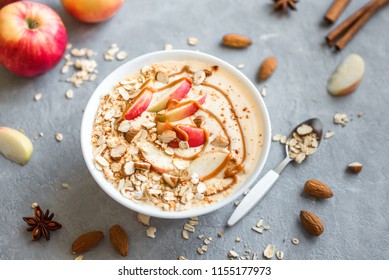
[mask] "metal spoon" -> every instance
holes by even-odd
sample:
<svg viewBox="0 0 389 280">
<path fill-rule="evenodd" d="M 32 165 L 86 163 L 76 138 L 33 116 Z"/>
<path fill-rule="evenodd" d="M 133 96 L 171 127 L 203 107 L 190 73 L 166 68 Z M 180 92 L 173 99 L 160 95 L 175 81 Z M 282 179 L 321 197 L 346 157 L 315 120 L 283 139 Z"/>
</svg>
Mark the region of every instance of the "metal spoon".
<svg viewBox="0 0 389 280">
<path fill-rule="evenodd" d="M 275 168 L 267 173 L 262 179 L 258 181 L 250 191 L 239 204 L 227 222 L 228 226 L 232 226 L 238 222 L 242 218 L 264 197 L 274 184 L 277 180 L 282 170 L 286 167 L 288 163 L 294 160 L 290 155 L 289 150 L 289 145 L 285 145 L 286 147 L 286 156 L 284 160 Z M 292 138 L 294 132 L 297 132 L 297 128 L 304 124 L 311 126 L 313 128 L 313 132 L 316 133 L 318 144 L 319 146 L 322 136 L 322 124 L 320 120 L 316 118 L 312 118 L 302 123 L 295 127 L 288 137 L 288 140 Z"/>
</svg>

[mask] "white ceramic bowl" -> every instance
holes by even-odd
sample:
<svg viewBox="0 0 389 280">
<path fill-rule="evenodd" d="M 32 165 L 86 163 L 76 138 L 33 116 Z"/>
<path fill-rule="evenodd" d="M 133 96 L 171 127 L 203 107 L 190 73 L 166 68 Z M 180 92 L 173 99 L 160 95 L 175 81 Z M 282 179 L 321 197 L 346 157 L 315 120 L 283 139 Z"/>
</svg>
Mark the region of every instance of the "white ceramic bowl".
<svg viewBox="0 0 389 280">
<path fill-rule="evenodd" d="M 220 208 L 236 200 L 247 188 L 251 186 L 259 175 L 265 163 L 269 152 L 271 139 L 271 132 L 270 121 L 266 107 L 260 95 L 255 87 L 246 76 L 234 67 L 224 61 L 213 56 L 198 52 L 182 50 L 173 50 L 171 51 L 161 51 L 149 53 L 136 58 L 124 64 L 108 75 L 96 89 L 89 101 L 84 112 L 81 128 L 81 142 L 83 155 L 87 166 L 91 174 L 100 187 L 112 198 L 124 206 L 137 212 L 156 217 L 170 219 L 178 219 L 207 214 Z M 242 185 L 235 192 L 219 202 L 202 207 L 188 210 L 168 212 L 152 206 L 136 203 L 131 200 L 126 198 L 109 183 L 104 177 L 103 173 L 97 170 L 94 165 L 91 140 L 92 128 L 95 116 L 101 97 L 108 92 L 124 77 L 129 74 L 136 72 L 144 66 L 171 60 L 175 61 L 190 60 L 203 62 L 208 64 L 217 65 L 233 75 L 247 90 L 248 94 L 251 94 L 260 115 L 258 117 L 261 123 L 262 129 L 262 152 L 256 162 L 252 173 Z"/>
</svg>

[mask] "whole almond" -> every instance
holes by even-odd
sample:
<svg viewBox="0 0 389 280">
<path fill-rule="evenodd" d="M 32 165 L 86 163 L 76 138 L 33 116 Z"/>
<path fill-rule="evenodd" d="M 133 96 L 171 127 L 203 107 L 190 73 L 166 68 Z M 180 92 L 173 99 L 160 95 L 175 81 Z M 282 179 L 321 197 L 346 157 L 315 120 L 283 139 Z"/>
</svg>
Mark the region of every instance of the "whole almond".
<svg viewBox="0 0 389 280">
<path fill-rule="evenodd" d="M 244 48 L 249 46 L 252 44 L 252 40 L 248 37 L 243 35 L 237 34 L 228 34 L 223 37 L 223 41 L 222 39 L 224 45 L 235 48 Z"/>
<path fill-rule="evenodd" d="M 73 254 L 80 254 L 88 251 L 100 243 L 104 238 L 104 234 L 100 231 L 93 231 L 84 234 L 80 236 L 73 242 L 72 246 L 72 250 Z"/>
<path fill-rule="evenodd" d="M 275 57 L 271 56 L 270 56 L 263 61 L 261 65 L 258 73 L 258 77 L 260 81 L 264 81 L 268 79 L 273 74 L 277 67 L 277 60 Z"/>
<path fill-rule="evenodd" d="M 109 235 L 110 233 L 110 239 L 114 247 L 119 253 L 119 254 L 123 256 L 127 256 L 128 252 L 129 243 L 128 236 L 120 225 L 116 224 L 110 228 Z"/>
<path fill-rule="evenodd" d="M 327 199 L 333 197 L 333 193 L 331 189 L 326 185 L 320 181 L 318 180 L 307 180 L 304 186 L 304 192 L 311 196 L 315 198 L 322 198 Z"/>
<path fill-rule="evenodd" d="M 312 235 L 316 236 L 320 236 L 323 232 L 324 230 L 324 226 L 321 220 L 318 216 L 311 212 L 302 210 L 300 213 L 300 218 L 303 226 L 306 230 L 306 231 Z"/>
</svg>

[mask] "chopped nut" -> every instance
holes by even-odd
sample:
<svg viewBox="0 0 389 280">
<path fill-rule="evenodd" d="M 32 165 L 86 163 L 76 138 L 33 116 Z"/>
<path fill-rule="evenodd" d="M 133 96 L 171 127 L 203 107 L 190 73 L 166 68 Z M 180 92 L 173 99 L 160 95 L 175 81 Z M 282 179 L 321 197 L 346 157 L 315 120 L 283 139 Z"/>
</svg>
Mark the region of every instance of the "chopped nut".
<svg viewBox="0 0 389 280">
<path fill-rule="evenodd" d="M 125 153 L 127 149 L 128 148 L 124 145 L 120 145 L 115 147 L 111 150 L 110 155 L 113 159 L 120 159 Z"/>
<path fill-rule="evenodd" d="M 175 153 L 173 149 L 169 147 L 165 149 L 164 152 L 168 155 L 173 156 Z"/>
<path fill-rule="evenodd" d="M 336 124 L 342 124 L 340 125 L 345 126 L 348 121 L 347 115 L 346 114 L 336 113 L 333 118 L 333 122 Z"/>
<path fill-rule="evenodd" d="M 194 37 L 189 37 L 187 41 L 188 43 L 188 45 L 195 46 L 198 44 L 198 39 Z"/>
<path fill-rule="evenodd" d="M 146 232 L 147 237 L 151 238 L 155 238 L 155 232 L 158 230 L 154 227 L 149 227 Z"/>
<path fill-rule="evenodd" d="M 173 49 L 173 45 L 171 44 L 165 44 L 164 49 L 165 50 L 172 50 Z"/>
<path fill-rule="evenodd" d="M 139 222 L 145 226 L 149 226 L 150 218 L 150 216 L 139 213 L 138 212 L 137 218 L 138 222 Z"/>
<path fill-rule="evenodd" d="M 36 101 L 38 101 L 42 99 L 42 93 L 41 92 L 37 92 L 39 93 L 35 94 L 34 99 Z"/>
<path fill-rule="evenodd" d="M 236 258 L 239 257 L 238 253 L 234 252 L 236 251 L 230 250 L 228 254 L 229 258 L 230 257 Z"/>
<path fill-rule="evenodd" d="M 67 183 L 61 183 L 61 186 L 65 189 L 70 189 L 70 185 Z"/>
<path fill-rule="evenodd" d="M 205 120 L 204 116 L 197 116 L 193 119 L 193 123 L 199 128 L 201 127 L 205 124 Z"/>
<path fill-rule="evenodd" d="M 157 71 L 156 76 L 155 80 L 156 79 L 159 82 L 166 84 L 170 83 L 169 82 L 169 78 L 168 75 L 166 71 Z"/>
<path fill-rule="evenodd" d="M 161 135 L 159 135 L 158 139 L 163 143 L 169 143 L 174 140 L 175 140 L 177 136 L 175 131 L 171 130 L 164 130 Z"/>
<path fill-rule="evenodd" d="M 222 238 L 221 237 L 223 236 L 223 232 L 221 231 L 218 232 L 218 237 Z"/>
<path fill-rule="evenodd" d="M 142 170 L 144 170 L 149 171 L 151 167 L 151 164 L 146 162 L 135 162 L 134 165 L 135 169 Z"/>
<path fill-rule="evenodd" d="M 129 162 L 127 162 L 124 166 L 124 173 L 127 175 L 131 175 L 135 173 L 135 163 L 131 161 Z"/>
<path fill-rule="evenodd" d="M 263 254 L 265 258 L 269 259 L 273 258 L 275 251 L 275 246 L 273 244 L 269 244 L 264 251 Z"/>
<path fill-rule="evenodd" d="M 198 72 L 194 73 L 193 80 L 193 84 L 197 86 L 197 85 L 201 85 L 205 80 L 206 79 L 206 75 L 204 71 L 196 71 Z"/>
<path fill-rule="evenodd" d="M 116 56 L 117 60 L 121 61 L 122 60 L 126 59 L 128 55 L 127 54 L 125 51 L 121 51 L 117 53 Z"/>
<path fill-rule="evenodd" d="M 362 171 L 363 165 L 361 163 L 357 162 L 352 162 L 354 163 L 350 163 L 348 166 L 348 169 L 349 171 L 354 173 L 358 173 Z"/>
<path fill-rule="evenodd" d="M 67 99 L 73 99 L 74 93 L 72 89 L 68 89 L 70 90 L 67 90 L 65 95 Z"/>
<path fill-rule="evenodd" d="M 133 128 L 130 128 L 125 134 L 125 138 L 129 143 L 133 143 L 132 142 L 135 138 L 141 131 L 141 130 Z"/>
<path fill-rule="evenodd" d="M 228 138 L 220 135 L 219 135 L 210 143 L 213 145 L 217 147 L 227 147 L 229 144 Z"/>
<path fill-rule="evenodd" d="M 179 179 L 177 176 L 169 175 L 171 174 L 164 173 L 162 176 L 164 180 L 168 185 L 172 187 L 176 187 L 178 183 Z"/>
<path fill-rule="evenodd" d="M 61 142 L 63 139 L 63 135 L 60 133 L 56 133 L 55 137 L 58 142 Z"/>
<path fill-rule="evenodd" d="M 180 141 L 179 144 L 179 148 L 184 149 L 189 149 L 190 147 L 188 141 Z"/>
<path fill-rule="evenodd" d="M 335 132 L 331 130 L 327 132 L 324 137 L 326 139 L 328 139 L 334 136 L 335 134 Z"/>
<path fill-rule="evenodd" d="M 183 256 L 179 256 L 178 259 L 179 260 L 185 260 L 187 259 Z"/>
</svg>

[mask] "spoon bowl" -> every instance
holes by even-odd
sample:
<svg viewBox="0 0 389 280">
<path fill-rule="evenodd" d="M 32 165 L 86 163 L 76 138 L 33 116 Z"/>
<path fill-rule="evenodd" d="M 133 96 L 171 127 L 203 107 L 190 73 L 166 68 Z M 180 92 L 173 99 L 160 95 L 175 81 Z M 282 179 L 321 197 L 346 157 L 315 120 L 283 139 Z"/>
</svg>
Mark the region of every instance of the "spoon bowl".
<svg viewBox="0 0 389 280">
<path fill-rule="evenodd" d="M 323 132 L 322 125 L 321 121 L 317 118 L 311 118 L 301 123 L 292 130 L 287 139 L 287 143 L 285 148 L 286 152 L 286 156 L 282 162 L 275 168 L 267 172 L 264 177 L 259 180 L 252 188 L 249 192 L 240 203 L 233 213 L 229 219 L 227 223 L 228 226 L 232 226 L 238 222 L 242 218 L 264 197 L 278 179 L 281 172 L 287 166 L 289 162 L 294 161 L 298 156 L 302 154 L 302 159 L 297 161 L 297 163 L 301 163 L 308 155 L 307 150 L 303 153 L 302 148 L 296 157 L 292 157 L 290 151 L 290 145 L 288 144 L 291 139 L 295 139 L 295 133 L 297 133 L 298 137 L 302 137 L 313 132 L 315 134 L 317 143 L 316 143 L 314 148 L 317 149 L 320 144 L 322 137 Z M 312 128 L 312 131 L 304 135 L 298 133 L 298 130 L 302 125 L 306 125 Z M 303 145 L 307 148 L 306 144 Z M 309 145 L 313 145 L 311 142 Z M 315 151 L 310 154 L 312 154 L 317 151 Z"/>
</svg>

